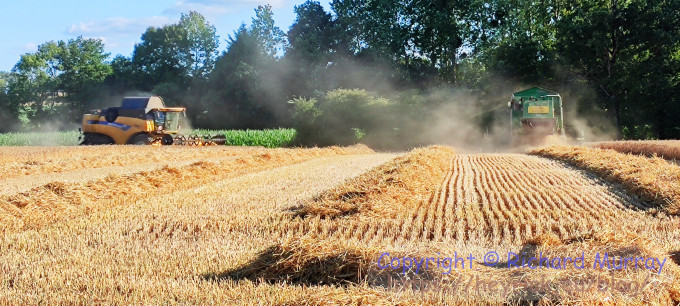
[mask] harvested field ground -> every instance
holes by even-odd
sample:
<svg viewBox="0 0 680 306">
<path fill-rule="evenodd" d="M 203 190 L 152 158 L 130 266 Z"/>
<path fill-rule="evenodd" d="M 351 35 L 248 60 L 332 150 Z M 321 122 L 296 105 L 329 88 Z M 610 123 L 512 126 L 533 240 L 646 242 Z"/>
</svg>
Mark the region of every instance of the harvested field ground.
<svg viewBox="0 0 680 306">
<path fill-rule="evenodd" d="M 676 140 L 647 140 L 643 141 L 618 141 L 594 143 L 591 146 L 602 149 L 612 149 L 622 153 L 626 153 L 640 155 L 644 155 L 649 157 L 656 156 L 670 160 L 674 160 L 675 161 L 680 160 L 680 141 Z"/>
<path fill-rule="evenodd" d="M 532 150 L 531 154 L 555 158 L 585 169 L 590 170 L 628 189 L 630 194 L 639 195 L 649 202 L 649 209 L 658 209 L 662 212 L 674 215 L 680 215 L 680 167 L 661 158 L 647 158 L 640 156 L 620 153 L 613 150 L 583 147 L 551 146 Z"/>
<path fill-rule="evenodd" d="M 636 304 L 643 301 L 661 304 L 679 303 L 680 219 L 633 190 L 559 160 L 520 154 L 459 154 L 447 147 L 426 147 L 402 155 L 374 153 L 365 147 L 321 149 L 240 149 L 236 151 L 177 151 L 176 161 L 186 163 L 148 170 L 79 181 L 56 181 L 24 192 L 5 195 L 0 200 L 0 251 L 0 303 L 141 303 L 304 304 L 308 303 L 365 304 L 459 303 L 464 302 L 521 303 L 531 301 L 562 303 Z M 507 268 L 508 252 L 520 253 L 520 258 L 583 256 L 585 268 Z M 610 269 L 593 267 L 595 255 L 607 252 L 612 256 L 666 259 L 664 267 Z M 87 160 L 88 152 L 43 151 L 35 150 L 34 160 L 52 160 L 31 175 L 87 170 L 87 161 L 81 168 L 52 171 L 49 165 L 80 154 Z M 403 258 L 449 258 L 475 256 L 462 267 L 406 267 Z M 158 148 L 116 147 L 133 164 L 135 155 Z M 486 265 L 483 259 L 491 252 L 497 252 L 497 263 Z M 148 158 L 136 164 L 141 168 L 157 162 Z M 89 160 L 98 166 L 90 171 L 103 172 L 108 166 Z M 403 259 L 392 268 L 382 268 L 396 259 Z M 0 157 L 0 162 L 12 163 L 10 157 Z M 121 160 L 123 167 L 135 167 Z"/>
<path fill-rule="evenodd" d="M 587 283 L 591 279 L 610 277 L 611 272 L 593 269 L 595 255 L 607 253 L 629 256 L 666 258 L 680 250 L 680 218 L 651 213 L 652 205 L 628 194 L 624 190 L 593 175 L 559 162 L 537 157 L 515 154 L 461 154 L 451 156 L 447 173 L 438 177 L 438 189 L 425 201 L 410 201 L 399 196 L 418 184 L 417 180 L 408 181 L 407 173 L 394 174 L 389 163 L 374 172 L 390 174 L 381 176 L 368 174 L 351 184 L 332 191 L 299 209 L 301 218 L 294 219 L 290 228 L 320 241 L 337 242 L 369 251 L 366 258 L 361 257 L 367 282 L 384 283 L 386 271 L 374 268 L 380 254 L 386 250 L 419 258 L 442 258 L 441 254 L 472 254 L 478 261 L 475 269 L 459 269 L 435 281 L 450 283 L 457 279 L 475 279 L 482 283 L 497 282 L 496 286 L 507 285 L 515 287 L 508 292 L 499 289 L 473 295 L 475 300 L 510 303 L 533 299 L 549 301 L 611 301 L 631 303 L 643 297 L 633 297 L 624 291 L 569 290 L 568 283 Z M 491 250 L 500 254 L 527 252 L 527 257 L 543 255 L 551 258 L 580 255 L 585 251 L 586 269 L 525 269 L 519 271 L 507 268 L 487 267 L 481 259 Z M 678 278 L 677 260 L 663 273 L 670 273 L 653 280 L 663 285 L 647 292 L 644 299 L 661 303 L 680 298 L 678 288 L 674 283 Z M 650 273 L 640 269 L 614 270 L 616 279 L 637 282 Z M 374 200 L 364 201 L 355 197 L 343 202 L 356 203 L 356 208 L 344 206 L 345 213 L 336 213 L 338 200 L 349 193 Z M 443 300 L 451 302 L 470 300 L 470 293 L 459 289 Z M 400 182 L 402 191 L 372 188 L 382 185 L 380 181 Z M 389 203 L 381 203 L 375 198 L 390 199 Z M 436 156 L 437 152 L 428 152 L 427 156 Z M 432 275 L 420 275 L 431 281 Z M 412 162 L 424 162 L 416 157 Z"/>
<path fill-rule="evenodd" d="M 163 147 L 113 146 L 87 146 L 85 147 L 0 147 L 0 177 L 7 178 L 23 177 L 43 173 L 56 173 L 73 170 L 103 168 L 117 166 L 127 166 L 161 162 L 170 164 L 187 160 L 217 157 L 242 156 L 254 155 L 266 151 L 262 148 L 242 147 L 221 147 L 217 146 L 205 147 L 179 147 L 167 146 Z"/>
</svg>

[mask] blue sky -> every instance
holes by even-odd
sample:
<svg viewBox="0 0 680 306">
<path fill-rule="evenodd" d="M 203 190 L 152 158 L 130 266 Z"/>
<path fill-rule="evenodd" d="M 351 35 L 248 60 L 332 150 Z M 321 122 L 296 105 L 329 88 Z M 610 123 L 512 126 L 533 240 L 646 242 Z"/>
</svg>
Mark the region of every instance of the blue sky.
<svg viewBox="0 0 680 306">
<path fill-rule="evenodd" d="M 0 71 L 10 71 L 22 54 L 36 51 L 38 45 L 51 40 L 66 40 L 80 36 L 88 38 L 102 38 L 111 58 L 118 54 L 130 56 L 136 43 L 140 41 L 141 34 L 150 26 L 159 26 L 178 22 L 181 13 L 186 13 L 193 10 L 203 14 L 210 23 L 215 26 L 220 37 L 220 50 L 226 49 L 226 39 L 243 23 L 250 24 L 255 8 L 259 5 L 272 4 L 276 25 L 286 32 L 295 20 L 294 5 L 304 4 L 305 0 L 138 0 L 115 0 L 111 1 L 97 0 L 0 0 Z M 329 0 L 320 0 L 322 5 L 329 11 Z"/>
</svg>

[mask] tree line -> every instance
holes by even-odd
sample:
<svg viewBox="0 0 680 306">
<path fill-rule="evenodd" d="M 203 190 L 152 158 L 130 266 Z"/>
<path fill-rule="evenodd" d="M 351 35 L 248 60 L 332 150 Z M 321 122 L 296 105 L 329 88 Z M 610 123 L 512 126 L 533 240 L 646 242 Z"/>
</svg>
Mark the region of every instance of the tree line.
<svg viewBox="0 0 680 306">
<path fill-rule="evenodd" d="M 451 96 L 433 98 L 433 92 L 463 92 L 483 106 L 475 122 L 480 129 L 492 127 L 497 117 L 492 110 L 505 103 L 513 90 L 531 86 L 540 86 L 562 93 L 574 119 L 585 118 L 596 124 L 608 121 L 619 138 L 680 138 L 680 1 L 648 0 L 495 0 L 333 0 L 329 12 L 318 2 L 311 0 L 295 7 L 296 20 L 286 33 L 275 25 L 271 6 L 258 6 L 250 24 L 243 24 L 224 41 L 219 38 L 214 27 L 198 12 L 184 13 L 176 24 L 147 28 L 131 55 L 110 57 L 101 40 L 81 38 L 43 43 L 36 52 L 23 54 L 11 72 L 0 73 L 0 118 L 4 123 L 2 130 L 45 127 L 56 121 L 77 122 L 85 110 L 119 103 L 111 98 L 135 93 L 161 95 L 167 104 L 186 106 L 193 127 L 225 129 L 296 127 L 310 131 L 326 129 L 308 138 L 315 143 L 335 129 L 342 127 L 345 134 L 350 130 L 359 138 L 378 122 L 386 124 L 381 130 L 419 129 L 412 122 L 426 121 L 432 110 L 462 101 Z M 376 105 L 391 105 L 388 110 L 365 112 Z M 342 111 L 331 117 L 335 106 L 343 103 Z M 219 53 L 220 42 L 226 42 L 226 50 Z M 380 116 L 386 113 L 392 117 L 387 122 Z M 598 113 L 607 119 L 589 118 Z"/>
</svg>

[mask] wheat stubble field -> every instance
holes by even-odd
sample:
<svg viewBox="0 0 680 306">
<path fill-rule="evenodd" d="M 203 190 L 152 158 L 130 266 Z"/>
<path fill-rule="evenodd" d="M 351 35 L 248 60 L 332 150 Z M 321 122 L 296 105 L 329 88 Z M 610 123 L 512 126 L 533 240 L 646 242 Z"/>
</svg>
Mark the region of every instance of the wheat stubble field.
<svg viewBox="0 0 680 306">
<path fill-rule="evenodd" d="M 281 149 L 214 147 L 200 148 L 107 146 L 103 147 L 2 148 L 0 152 L 4 185 L 0 197 L 0 302 L 4 304 L 69 303 L 136 304 L 140 303 L 301 304 L 523 303 L 672 304 L 680 302 L 680 218 L 679 213 L 680 167 L 665 160 L 588 147 L 551 147 L 535 149 L 525 154 L 462 154 L 449 147 L 432 146 L 398 154 L 375 152 L 364 146 L 339 148 Z M 514 259 L 584 257 L 583 267 L 565 265 L 554 267 L 509 267 L 508 252 L 520 254 Z M 654 258 L 665 265 L 614 267 L 594 266 L 594 257 L 606 253 L 617 258 Z M 434 265 L 438 259 L 466 257 L 463 266 Z M 411 262 L 432 258 L 431 267 L 406 266 L 406 257 Z M 495 263 L 484 262 L 491 251 L 499 255 Z"/>
</svg>

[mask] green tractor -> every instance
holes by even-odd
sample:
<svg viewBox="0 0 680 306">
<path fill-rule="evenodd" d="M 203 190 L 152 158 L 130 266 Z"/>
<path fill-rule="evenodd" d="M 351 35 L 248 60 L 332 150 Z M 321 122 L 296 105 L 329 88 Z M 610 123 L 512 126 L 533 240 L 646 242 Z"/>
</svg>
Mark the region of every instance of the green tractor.
<svg viewBox="0 0 680 306">
<path fill-rule="evenodd" d="M 510 132 L 513 143 L 520 144 L 535 144 L 543 141 L 551 136 L 558 136 L 566 143 L 566 137 L 563 118 L 562 99 L 558 93 L 537 87 L 533 87 L 528 89 L 513 93 L 508 104 L 510 111 Z"/>
</svg>

